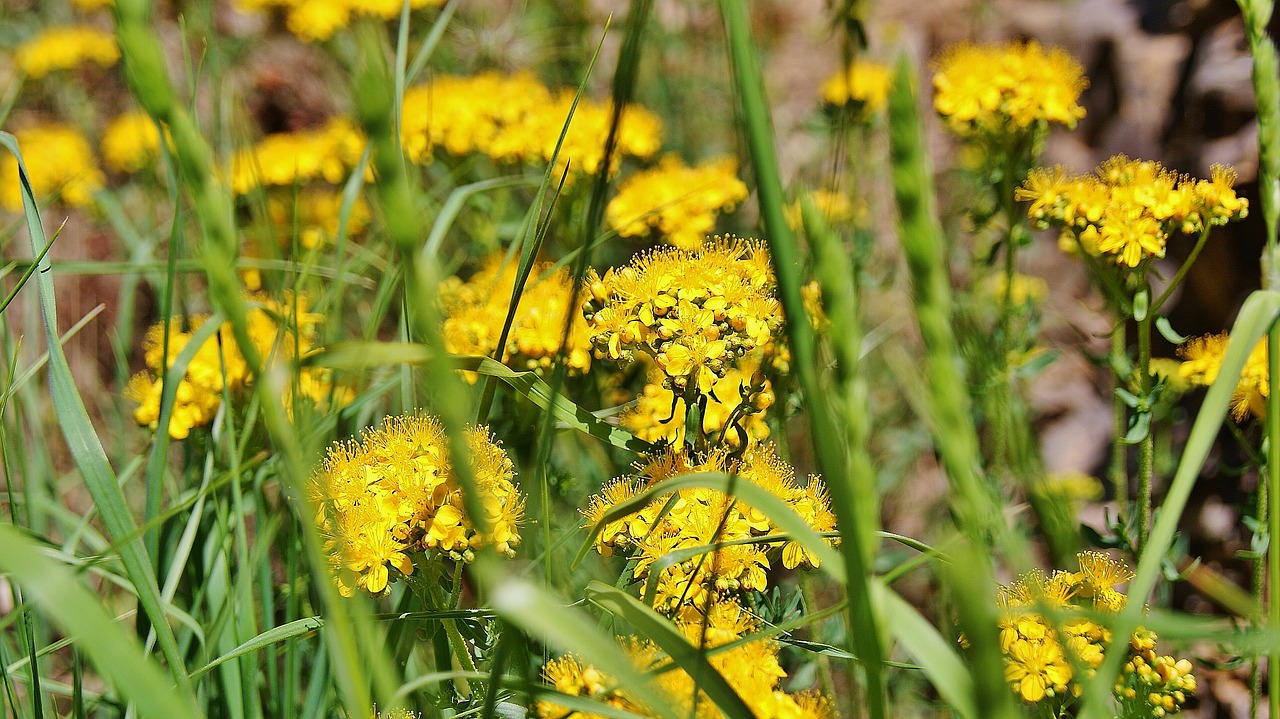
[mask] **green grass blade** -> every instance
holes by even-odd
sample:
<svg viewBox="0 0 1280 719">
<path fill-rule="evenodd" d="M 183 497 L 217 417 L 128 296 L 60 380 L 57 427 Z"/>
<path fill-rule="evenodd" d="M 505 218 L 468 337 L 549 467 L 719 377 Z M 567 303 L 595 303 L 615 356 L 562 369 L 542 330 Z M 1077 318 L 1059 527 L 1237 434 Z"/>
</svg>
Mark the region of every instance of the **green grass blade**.
<svg viewBox="0 0 1280 719">
<path fill-rule="evenodd" d="M 74 462 L 79 469 L 112 538 L 134 536 L 137 527 L 72 377 L 66 357 L 58 343 L 56 299 L 46 259 L 37 276 L 37 285 L 45 326 L 49 357 L 50 388 L 58 421 Z M 156 578 L 140 537 L 119 544 L 121 560 L 136 591 L 143 610 L 156 627 L 159 644 L 177 684 L 185 692 L 191 691 L 181 653 L 162 608 Z M 0 141 L 17 159 L 28 232 L 33 253 L 38 253 L 46 243 L 34 193 L 30 184 L 16 139 L 8 133 L 0 132 Z"/>
<path fill-rule="evenodd" d="M 859 496 L 859 483 L 852 476 L 845 447 L 846 439 L 818 378 L 815 339 L 810 320 L 804 308 L 800 252 L 785 217 L 783 193 L 762 74 L 751 34 L 747 3 L 737 0 L 721 0 L 720 6 L 728 32 L 730 57 L 757 186 L 757 195 L 776 274 L 793 359 L 792 366 L 799 381 L 817 463 L 829 489 L 842 538 L 841 551 L 849 595 L 848 633 L 854 654 L 862 657 L 868 714 L 873 719 L 883 719 L 887 714 L 887 691 L 884 678 L 880 625 L 871 602 L 871 566 L 867 558 L 874 556 L 874 548 L 864 546 L 864 534 L 858 525 L 860 517 L 866 514 L 865 504 L 875 498 Z"/>
<path fill-rule="evenodd" d="M 963 719 L 976 719 L 980 716 L 977 706 L 973 677 L 953 645 L 921 614 L 895 592 L 877 582 L 873 591 L 891 633 L 920 667 L 943 699 Z"/>
<path fill-rule="evenodd" d="M 221 664 L 272 645 L 317 631 L 325 624 L 322 618 L 314 616 L 293 621 L 268 630 L 241 644 L 231 651 L 220 656 L 191 673 L 191 678 L 197 679 Z"/>
<path fill-rule="evenodd" d="M 10 525 L 0 523 L 0 545 L 6 548 L 0 555 L 0 568 L 23 588 L 25 596 L 63 631 L 76 638 L 77 646 L 85 653 L 101 675 L 110 681 L 123 697 L 137 705 L 141 717 L 161 719 L 171 717 L 203 717 L 190 694 L 174 688 L 161 670 L 144 656 L 138 642 L 102 607 L 100 598 L 77 581 L 70 570 L 46 556 L 38 544 Z"/>
</svg>

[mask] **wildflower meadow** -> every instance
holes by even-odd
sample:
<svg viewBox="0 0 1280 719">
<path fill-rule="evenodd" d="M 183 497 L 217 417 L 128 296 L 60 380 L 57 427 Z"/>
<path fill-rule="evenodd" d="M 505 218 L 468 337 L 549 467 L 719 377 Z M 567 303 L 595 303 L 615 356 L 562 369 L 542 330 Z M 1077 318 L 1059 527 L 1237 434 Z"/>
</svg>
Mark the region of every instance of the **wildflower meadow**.
<svg viewBox="0 0 1280 719">
<path fill-rule="evenodd" d="M 0 0 L 0 277 L 0 705 L 4 718 L 455 719 L 892 719 L 1280 717 L 1280 409 L 1269 388 L 1280 357 L 1280 65 L 1269 33 L 1272 0 L 1238 0 L 1202 47 L 1165 75 L 1182 79 L 1167 122 L 1125 93 L 1162 86 L 1132 50 L 1159 32 L 1118 0 L 1111 15 L 1057 2 L 939 4 L 938 16 L 891 1 L 600 0 Z M 1230 113 L 1192 112 L 1188 93 L 1216 81 L 1205 58 L 1227 47 L 1238 83 Z M 1206 128 L 1193 156 L 1178 131 L 1194 121 Z"/>
</svg>

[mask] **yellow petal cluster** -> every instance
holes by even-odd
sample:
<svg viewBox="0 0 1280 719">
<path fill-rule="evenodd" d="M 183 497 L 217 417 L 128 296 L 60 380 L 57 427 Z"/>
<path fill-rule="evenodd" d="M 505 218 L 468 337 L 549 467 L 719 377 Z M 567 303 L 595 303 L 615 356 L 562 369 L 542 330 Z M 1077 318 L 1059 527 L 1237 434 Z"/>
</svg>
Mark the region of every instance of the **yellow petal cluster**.
<svg viewBox="0 0 1280 719">
<path fill-rule="evenodd" d="M 389 417 L 380 428 L 365 431 L 359 439 L 334 444 L 308 484 L 308 495 L 317 508 L 316 520 L 326 538 L 325 547 L 341 593 L 349 597 L 357 588 L 378 595 L 396 578 L 391 569 L 405 576 L 414 572 L 413 556 L 427 553 L 428 558 L 471 561 L 477 548 L 488 544 L 510 557 L 520 542 L 519 525 L 523 517 L 524 500 L 515 485 L 513 462 L 485 428 L 467 429 L 471 471 L 486 514 L 488 534 L 481 535 L 466 515 L 461 486 L 451 466 L 448 443 L 439 421 L 427 415 Z"/>
<path fill-rule="evenodd" d="M 775 280 L 767 251 L 760 241 L 716 237 L 693 251 L 664 246 L 634 258 L 628 266 L 608 270 L 603 277 L 592 269 L 586 279 L 589 296 L 583 307 L 596 357 L 629 364 L 638 352 L 649 356 L 664 375 L 663 386 L 682 395 L 691 390 L 706 395 L 744 355 L 769 344 L 779 332 L 782 319 L 780 305 L 775 296 Z"/>
<path fill-rule="evenodd" d="M 437 148 L 453 156 L 484 155 L 500 163 L 534 164 L 551 161 L 573 103 L 573 91 L 553 92 L 528 72 L 511 75 L 488 72 L 469 77 L 441 76 L 429 84 L 408 89 L 403 101 L 401 139 L 407 158 L 418 163 L 431 163 Z M 613 110 L 611 103 L 599 103 L 583 98 L 572 111 L 572 118 L 557 160 L 558 171 L 567 163 L 575 173 L 595 173 L 603 160 L 603 148 Z M 655 155 L 660 146 L 661 124 L 656 115 L 633 104 L 624 109 L 619 128 L 617 155 L 646 159 Z"/>
<path fill-rule="evenodd" d="M 775 400 L 769 380 L 754 376 L 759 364 L 758 360 L 742 368 L 730 368 L 713 386 L 701 413 L 702 435 L 720 439 L 730 448 L 754 445 L 768 438 L 770 430 L 762 414 Z M 680 444 L 685 440 L 687 409 L 684 399 L 662 385 L 663 374 L 652 370 L 634 406 L 620 416 L 620 423 L 639 438 L 652 443 Z"/>
<path fill-rule="evenodd" d="M 748 188 L 736 175 L 736 160 L 726 157 L 711 160 L 694 167 L 686 166 L 676 154 L 663 156 L 656 167 L 631 175 L 620 186 L 616 195 L 606 206 L 606 223 L 624 237 L 647 237 L 654 232 L 667 243 L 686 250 L 696 250 L 712 231 L 719 213 L 731 211 L 748 196 Z"/>
<path fill-rule="evenodd" d="M 104 67 L 112 67 L 121 57 L 114 35 L 89 26 L 78 25 L 46 28 L 34 37 L 18 46 L 15 53 L 15 64 L 28 76 L 39 80 L 53 71 L 74 69 L 88 62 Z"/>
<path fill-rule="evenodd" d="M 56 194 L 67 205 L 75 207 L 89 206 L 93 201 L 92 194 L 103 186 L 105 179 L 87 139 L 71 126 L 55 123 L 49 123 L 17 130 L 13 133 L 18 141 L 36 200 L 43 203 Z M 13 212 L 20 212 L 23 207 L 17 160 L 6 151 L 0 162 L 0 205 Z"/>
<path fill-rule="evenodd" d="M 279 8 L 285 11 L 286 25 L 290 32 L 306 42 L 327 41 L 338 31 L 347 28 L 355 17 L 365 15 L 389 20 L 399 17 L 404 3 L 400 0 L 237 0 L 237 7 L 243 11 L 257 11 L 272 8 Z M 442 5 L 444 0 L 408 0 L 412 9 Z"/>
<path fill-rule="evenodd" d="M 1258 342 L 1249 354 L 1232 396 L 1232 417 L 1239 422 L 1251 416 L 1262 418 L 1266 416 L 1266 404 L 1270 389 L 1267 346 L 1265 338 Z M 1192 386 L 1209 386 L 1216 380 L 1226 351 L 1229 338 L 1226 333 L 1194 337 L 1178 348 L 1178 354 L 1184 359 L 1178 369 L 1180 377 Z"/>
<path fill-rule="evenodd" d="M 358 163 L 365 147 L 364 135 L 352 122 L 343 118 L 332 118 L 323 126 L 315 129 L 273 134 L 262 139 L 254 147 L 241 150 L 233 156 L 230 171 L 231 188 L 235 194 L 244 194 L 259 186 L 290 186 L 316 181 L 337 184 L 345 180 L 348 174 Z"/>
<path fill-rule="evenodd" d="M 1109 629 L 1083 615 L 1085 611 L 1111 613 L 1122 611 L 1127 599 L 1116 587 L 1134 576 L 1127 566 L 1102 552 L 1087 551 L 1078 553 L 1079 572 L 1057 570 L 1047 577 L 1038 571 L 1027 574 L 1000 590 L 1000 645 L 1005 661 L 1005 678 L 1014 693 L 1028 704 L 1035 704 L 1054 715 L 1060 715 L 1074 698 L 1082 694 L 1082 682 L 1095 674 L 1113 637 Z M 1178 710 L 1195 687 L 1190 662 L 1155 656 L 1155 634 L 1141 628 L 1131 638 L 1128 661 L 1113 690 L 1118 703 L 1151 701 L 1146 710 L 1138 713 L 1120 712 L 1119 716 L 1162 716 L 1155 709 L 1168 713 Z M 1064 616 L 1057 624 L 1040 611 L 1043 606 Z M 1160 670 L 1139 669 L 1158 665 Z"/>
<path fill-rule="evenodd" d="M 655 494 L 653 499 L 634 513 L 601 526 L 594 545 L 605 557 L 621 551 L 636 559 L 632 579 L 645 583 L 656 561 L 673 552 L 698 548 L 706 550 L 662 570 L 656 581 L 655 608 L 666 613 L 678 612 L 683 606 L 703 606 L 708 597 L 732 596 L 743 591 L 764 591 L 771 562 L 768 544 L 746 543 L 711 549 L 709 545 L 781 533 L 766 514 L 718 490 L 695 488 Z M 773 446 L 756 446 L 735 459 L 721 448 L 704 455 L 690 453 L 687 449 L 665 448 L 641 461 L 632 476 L 616 479 L 591 498 L 584 512 L 587 527 L 595 528 L 615 506 L 643 491 L 661 487 L 665 480 L 692 472 L 730 472 L 789 503 L 816 532 L 834 531 L 835 520 L 824 483 L 812 475 L 804 485 L 796 481 L 794 470 L 778 457 Z M 785 567 L 816 566 L 818 559 L 796 542 L 785 542 L 780 553 Z"/>
<path fill-rule="evenodd" d="M 1135 268 L 1150 258 L 1164 257 L 1168 237 L 1177 230 L 1191 235 L 1247 216 L 1248 200 L 1237 196 L 1233 187 L 1236 177 L 1234 171 L 1216 164 L 1208 181 L 1170 172 L 1155 161 L 1133 160 L 1118 154 L 1105 162 L 1091 175 L 1070 175 L 1061 167 L 1035 169 L 1015 194 L 1016 200 L 1028 202 L 1028 216 L 1036 228 L 1058 227 L 1064 231 L 1061 242 L 1065 248 L 1077 247 L 1091 254 L 1105 256 L 1122 267 Z"/>
<path fill-rule="evenodd" d="M 249 368 L 235 340 L 229 323 L 223 323 L 195 351 L 177 387 L 168 429 L 171 438 L 180 440 L 188 437 L 192 429 L 210 424 L 221 407 L 224 396 L 242 392 L 251 380 Z M 287 366 L 294 358 L 314 348 L 320 315 L 308 312 L 305 297 L 288 295 L 280 300 L 257 294 L 249 298 L 252 306 L 247 315 L 247 329 L 258 355 L 265 360 Z M 163 374 L 184 351 L 194 335 L 208 319 L 207 314 L 175 319 L 169 325 L 167 355 L 165 351 L 165 322 L 157 323 L 149 328 L 143 343 L 145 370 L 133 376 L 124 392 L 125 397 L 138 404 L 133 414 L 138 424 L 156 430 L 159 421 Z M 330 369 L 306 367 L 302 369 L 283 398 L 286 407 L 292 406 L 296 394 L 322 409 L 332 404 L 342 406 L 354 399 L 350 389 L 333 386 Z"/>
<path fill-rule="evenodd" d="M 296 230 L 299 246 L 308 250 L 333 242 L 338 235 L 343 197 L 342 193 L 330 187 L 308 187 L 298 192 L 296 198 L 291 188 L 270 193 L 267 203 L 268 215 L 278 243 L 283 247 L 291 245 Z M 370 207 L 363 197 L 357 196 L 352 206 L 347 225 L 348 237 L 354 237 L 363 233 L 371 219 Z"/>
<path fill-rule="evenodd" d="M 130 173 L 137 172 L 154 163 L 159 156 L 160 134 L 155 123 L 149 115 L 142 111 L 133 111 L 114 118 L 105 129 L 100 143 L 104 165 L 113 172 Z"/>
<path fill-rule="evenodd" d="M 549 263 L 534 263 L 504 348 L 504 361 L 520 369 L 547 369 L 559 351 L 567 321 L 573 321 L 566 358 L 569 369 L 584 373 L 590 367 L 591 355 L 586 323 L 571 305 L 573 285 L 570 271 L 566 266 L 547 274 L 551 267 Z M 440 297 L 444 316 L 443 333 L 446 349 L 452 354 L 494 356 L 508 311 L 517 276 L 518 264 L 514 258 L 505 261 L 501 253 L 487 259 L 481 270 L 465 281 L 455 276 L 441 284 Z"/>
<path fill-rule="evenodd" d="M 809 191 L 809 196 L 816 210 L 831 224 L 836 225 L 850 221 L 860 214 L 865 214 L 865 207 L 861 213 L 857 212 L 853 203 L 847 194 L 840 192 L 824 189 Z M 797 199 L 785 207 L 785 215 L 788 225 L 794 230 L 799 231 L 803 226 L 803 221 L 801 200 Z"/>
<path fill-rule="evenodd" d="M 1081 66 L 1064 49 L 1046 48 L 1033 42 L 992 45 L 965 43 L 948 48 L 937 62 L 933 79 L 935 108 L 953 131 L 962 136 L 1001 136 L 1052 123 L 1072 128 L 1085 113 L 1077 100 L 1087 84 Z"/>
<path fill-rule="evenodd" d="M 832 701 L 814 690 L 788 694 L 779 685 L 788 676 L 779 663 L 779 644 L 768 640 L 749 640 L 731 648 L 709 654 L 707 660 L 743 700 L 757 719 L 833 719 L 837 716 Z M 610 676 L 571 654 L 547 662 L 542 671 L 543 680 L 560 693 L 589 699 L 643 717 L 656 716 L 655 710 L 634 699 Z M 746 609 L 733 601 L 716 601 L 703 611 L 687 610 L 675 619 L 675 626 L 691 644 L 715 648 L 743 639 L 758 629 L 759 621 Z M 721 719 L 724 715 L 699 688 L 693 677 L 677 668 L 655 674 L 656 689 L 672 703 L 669 707 L 675 714 L 700 719 Z M 619 639 L 638 672 L 646 672 L 670 663 L 670 659 L 652 641 L 633 638 Z M 601 715 L 570 710 L 550 700 L 541 700 L 534 707 L 539 719 L 597 719 Z"/>
<path fill-rule="evenodd" d="M 892 83 L 892 75 L 888 67 L 879 63 L 860 59 L 825 80 L 820 89 L 820 93 L 824 103 L 839 107 L 846 107 L 861 115 L 871 115 L 883 112 L 887 105 L 889 91 Z"/>
</svg>

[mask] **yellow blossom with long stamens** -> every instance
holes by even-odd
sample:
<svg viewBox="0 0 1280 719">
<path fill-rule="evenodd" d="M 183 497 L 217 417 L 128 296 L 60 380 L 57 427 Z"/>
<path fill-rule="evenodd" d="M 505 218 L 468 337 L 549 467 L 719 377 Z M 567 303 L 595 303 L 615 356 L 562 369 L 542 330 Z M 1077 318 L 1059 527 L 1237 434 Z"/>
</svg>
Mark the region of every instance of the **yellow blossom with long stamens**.
<svg viewBox="0 0 1280 719">
<path fill-rule="evenodd" d="M 308 495 L 317 510 L 316 519 L 326 539 L 325 548 L 341 592 L 349 597 L 357 588 L 380 595 L 396 577 L 414 572 L 414 556 L 470 562 L 477 547 L 493 545 L 498 552 L 512 557 L 520 542 L 519 525 L 523 519 L 524 501 L 514 483 L 514 464 L 485 428 L 467 429 L 471 473 L 483 505 L 488 532 L 481 535 L 467 516 L 463 504 L 462 489 L 452 469 L 446 437 L 438 419 L 423 415 L 389 417 L 380 428 L 367 430 L 359 439 L 334 444 L 308 484 Z"/>
</svg>

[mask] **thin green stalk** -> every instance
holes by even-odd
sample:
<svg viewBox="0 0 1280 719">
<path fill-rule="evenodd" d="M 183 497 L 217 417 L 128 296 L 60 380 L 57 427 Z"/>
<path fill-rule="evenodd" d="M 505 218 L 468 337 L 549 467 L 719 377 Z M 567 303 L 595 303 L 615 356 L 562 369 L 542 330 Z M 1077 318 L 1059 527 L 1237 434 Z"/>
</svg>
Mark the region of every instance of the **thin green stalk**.
<svg viewBox="0 0 1280 719">
<path fill-rule="evenodd" d="M 1125 435 L 1127 426 L 1127 406 L 1118 392 L 1112 392 L 1113 435 L 1116 439 L 1113 448 L 1108 475 L 1112 485 L 1118 514 L 1123 517 L 1127 517 L 1129 509 L 1128 504 L 1129 482 L 1126 445 L 1117 440 Z M 1111 367 L 1123 366 L 1127 361 L 1127 324 L 1120 320 L 1112 332 L 1109 358 Z"/>
<path fill-rule="evenodd" d="M 1259 163 L 1259 192 L 1267 235 L 1267 249 L 1263 257 L 1263 289 L 1279 289 L 1277 257 L 1280 252 L 1280 239 L 1277 235 L 1277 227 L 1280 222 L 1280 61 L 1268 30 L 1274 7 L 1273 0 L 1237 0 L 1242 12 L 1253 62 L 1252 77 L 1258 113 Z M 1269 606 L 1268 622 L 1271 627 L 1280 627 L 1280 550 L 1275 543 L 1280 534 L 1280 461 L 1275 461 L 1280 444 L 1280 394 L 1272 391 L 1267 400 L 1267 419 L 1268 451 L 1267 474 L 1269 509 L 1268 525 Z M 1268 654 L 1270 717 L 1280 716 L 1280 646 Z M 1268 364 L 1269 377 L 1280 377 L 1280 327 L 1272 325 L 1268 334 L 1269 359 Z"/>
<path fill-rule="evenodd" d="M 1268 414 L 1266 422 L 1268 440 L 1267 485 L 1269 542 L 1268 547 L 1269 601 L 1268 626 L 1273 629 L 1280 627 L 1280 550 L 1276 546 L 1280 533 L 1280 458 L 1280 404 L 1277 400 L 1278 393 L 1272 392 L 1268 398 Z M 1270 717 L 1280 716 L 1280 646 L 1273 645 L 1268 657 L 1269 677 L 1268 689 Z M 1268 377 L 1280 377 L 1280 331 L 1274 323 L 1268 333 Z"/>
<path fill-rule="evenodd" d="M 1254 627 L 1259 629 L 1265 626 L 1266 614 L 1266 581 L 1268 554 L 1256 555 L 1252 556 L 1251 579 L 1251 589 L 1257 613 L 1249 618 Z M 1268 524 L 1268 480 L 1270 469 L 1264 465 L 1260 467 L 1258 487 L 1255 496 L 1255 504 L 1254 517 L 1257 523 L 1254 539 L 1254 547 L 1257 547 L 1258 535 Z M 1262 682 L 1260 655 L 1255 654 L 1250 663 L 1250 719 L 1258 719 Z"/>
<path fill-rule="evenodd" d="M 1137 519 L 1136 555 L 1141 556 L 1146 546 L 1149 537 L 1152 507 L 1152 489 L 1155 449 L 1153 428 L 1148 427 L 1139 445 Z M 1140 395 L 1144 401 L 1149 401 L 1152 386 L 1150 369 L 1151 349 L 1151 326 L 1152 316 L 1148 311 L 1137 323 L 1138 360 L 1136 369 L 1139 374 Z M 1138 411 L 1149 411 L 1144 407 Z"/>
<path fill-rule="evenodd" d="M 957 593 L 961 623 L 970 641 L 976 677 L 1002 677 L 1005 663 L 996 639 L 996 617 L 990 596 L 995 584 L 988 545 L 993 540 L 1002 546 L 1008 537 L 1002 513 L 989 487 L 977 474 L 978 441 L 971 414 L 965 380 L 957 362 L 958 350 L 951 326 L 951 297 L 942 235 L 934 210 L 933 183 L 928 165 L 915 96 L 911 89 L 913 74 L 907 60 L 900 59 L 890 99 L 890 150 L 894 190 L 899 210 L 900 238 L 910 274 L 914 308 L 926 349 L 925 370 L 929 388 L 935 446 L 952 486 L 951 505 L 958 525 L 967 541 L 955 553 L 964 569 L 948 575 Z M 981 716 L 1003 718 L 1016 716 L 1010 692 L 1003 682 L 975 681 Z"/>
<path fill-rule="evenodd" d="M 784 203 L 768 105 L 750 27 L 747 4 L 738 0 L 721 0 L 721 12 L 726 24 L 731 62 L 746 129 L 746 137 L 756 180 L 759 203 L 774 263 L 793 359 L 792 366 L 799 380 L 818 466 L 829 486 L 842 537 L 842 548 L 849 596 L 848 627 L 855 653 L 862 660 L 868 715 L 874 719 L 883 719 L 888 711 L 879 623 L 871 601 L 871 568 L 866 560 L 871 550 L 865 546 L 856 522 L 866 513 L 862 506 L 869 498 L 858 496 L 849 474 L 842 438 L 818 378 L 813 331 L 803 305 L 799 252 L 783 211 Z"/>
</svg>

